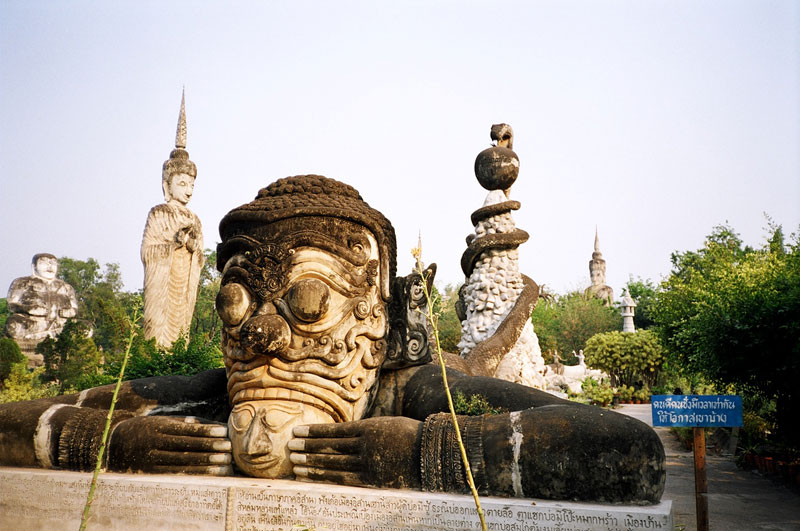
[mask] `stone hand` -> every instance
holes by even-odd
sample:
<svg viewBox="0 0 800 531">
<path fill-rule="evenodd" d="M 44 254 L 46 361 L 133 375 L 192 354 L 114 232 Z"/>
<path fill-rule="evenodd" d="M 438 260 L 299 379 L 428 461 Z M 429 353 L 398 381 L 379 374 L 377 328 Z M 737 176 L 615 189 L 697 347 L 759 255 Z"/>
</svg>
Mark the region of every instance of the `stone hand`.
<svg viewBox="0 0 800 531">
<path fill-rule="evenodd" d="M 395 488 L 419 488 L 419 442 L 422 423 L 405 417 L 377 417 L 364 420 L 332 424 L 319 424 L 294 427 L 293 432 L 295 438 L 289 441 L 290 459 L 295 466 L 293 470 L 298 479 L 310 481 L 327 481 L 346 485 L 365 486 L 377 486 Z"/>
<path fill-rule="evenodd" d="M 122 421 L 115 427 L 109 442 L 109 469 L 122 472 L 183 473 L 225 476 L 233 474 L 231 450 L 231 443 L 227 436 L 227 425 L 193 417 L 148 416 L 132 418 Z"/>
<path fill-rule="evenodd" d="M 188 228 L 184 227 L 177 232 L 174 237 L 174 241 L 178 244 L 179 247 L 185 246 L 189 239 Z"/>
</svg>

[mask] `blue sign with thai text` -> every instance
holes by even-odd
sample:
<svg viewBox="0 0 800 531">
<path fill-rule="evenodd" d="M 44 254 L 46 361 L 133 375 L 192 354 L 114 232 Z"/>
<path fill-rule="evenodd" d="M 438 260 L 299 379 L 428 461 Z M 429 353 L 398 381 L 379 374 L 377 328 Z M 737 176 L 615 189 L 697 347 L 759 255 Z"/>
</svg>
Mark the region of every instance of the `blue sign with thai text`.
<svg viewBox="0 0 800 531">
<path fill-rule="evenodd" d="M 651 399 L 653 426 L 684 427 L 737 427 L 742 426 L 742 400 L 740 396 L 734 395 L 653 395 Z"/>
</svg>

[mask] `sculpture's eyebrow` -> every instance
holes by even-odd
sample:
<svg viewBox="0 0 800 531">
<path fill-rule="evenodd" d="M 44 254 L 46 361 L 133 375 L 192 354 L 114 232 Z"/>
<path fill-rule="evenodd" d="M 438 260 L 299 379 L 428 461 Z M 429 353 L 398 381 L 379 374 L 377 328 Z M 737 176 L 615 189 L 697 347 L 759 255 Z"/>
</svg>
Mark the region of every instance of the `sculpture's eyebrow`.
<svg viewBox="0 0 800 531">
<path fill-rule="evenodd" d="M 355 296 L 363 294 L 363 288 L 367 279 L 367 272 L 365 267 L 354 267 L 345 259 L 334 254 L 329 254 L 325 260 L 321 260 L 317 254 L 311 255 L 301 251 L 296 253 L 292 258 L 287 272 L 287 276 L 290 283 L 299 277 L 311 274 L 315 276 L 320 276 L 342 293 L 348 296 Z"/>
</svg>

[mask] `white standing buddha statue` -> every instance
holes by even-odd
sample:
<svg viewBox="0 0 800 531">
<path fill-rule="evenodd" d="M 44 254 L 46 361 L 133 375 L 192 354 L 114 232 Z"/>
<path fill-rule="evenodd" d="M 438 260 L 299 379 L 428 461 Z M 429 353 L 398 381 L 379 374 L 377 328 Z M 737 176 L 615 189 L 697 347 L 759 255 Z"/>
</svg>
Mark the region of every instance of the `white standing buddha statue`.
<svg viewBox="0 0 800 531">
<path fill-rule="evenodd" d="M 141 249 L 141 257 L 144 267 L 144 329 L 146 338 L 155 338 L 158 345 L 167 349 L 182 335 L 188 334 L 195 305 L 200 275 L 204 261 L 202 228 L 198 216 L 186 207 L 192 196 L 197 170 L 186 150 L 186 131 L 185 100 L 182 96 L 175 146 L 168 160 L 163 164 L 162 185 L 165 201 L 150 210 L 144 231 Z"/>
</svg>

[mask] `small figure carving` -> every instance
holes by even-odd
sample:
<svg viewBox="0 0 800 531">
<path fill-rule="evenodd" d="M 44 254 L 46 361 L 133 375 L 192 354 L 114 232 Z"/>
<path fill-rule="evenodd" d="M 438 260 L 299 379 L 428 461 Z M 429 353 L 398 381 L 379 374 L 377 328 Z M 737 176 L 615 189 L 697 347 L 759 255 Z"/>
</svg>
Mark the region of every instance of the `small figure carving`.
<svg viewBox="0 0 800 531">
<path fill-rule="evenodd" d="M 33 275 L 19 278 L 12 282 L 7 297 L 8 308 L 11 313 L 6 322 L 6 331 L 11 338 L 15 340 L 29 360 L 29 365 L 36 366 L 42 365 L 43 357 L 34 351 L 39 342 L 48 337 L 55 338 L 62 330 L 67 320 L 77 314 L 78 304 L 76 294 L 72 286 L 57 278 L 58 262 L 54 255 L 47 253 L 33 255 L 32 262 Z"/>
<path fill-rule="evenodd" d="M 584 294 L 587 298 L 592 297 L 597 298 L 603 301 L 604 306 L 611 306 L 613 303 L 613 289 L 609 286 L 605 284 L 606 280 L 606 262 L 603 258 L 599 245 L 599 239 L 597 229 L 596 230 L 594 245 L 594 251 L 592 254 L 592 258 L 589 262 L 589 267 L 591 279 L 591 286 L 586 289 Z"/>
<path fill-rule="evenodd" d="M 192 196 L 197 170 L 195 165 L 189 158 L 186 149 L 186 133 L 185 100 L 182 96 L 175 146 L 162 170 L 162 185 L 165 202 L 152 208 L 149 213 L 144 231 L 141 249 L 141 257 L 144 267 L 144 331 L 147 338 L 155 338 L 158 345 L 168 349 L 176 339 L 189 330 L 195 305 L 200 274 L 204 262 L 202 228 L 199 218 L 186 207 Z"/>
</svg>

